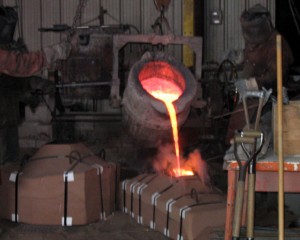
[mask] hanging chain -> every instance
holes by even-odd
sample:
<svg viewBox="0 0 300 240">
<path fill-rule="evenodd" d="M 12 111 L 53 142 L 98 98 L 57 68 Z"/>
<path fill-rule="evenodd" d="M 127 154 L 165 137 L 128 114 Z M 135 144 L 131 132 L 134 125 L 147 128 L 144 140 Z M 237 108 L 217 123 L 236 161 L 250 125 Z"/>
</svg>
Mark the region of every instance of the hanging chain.
<svg viewBox="0 0 300 240">
<path fill-rule="evenodd" d="M 70 42 L 71 38 L 75 32 L 76 28 L 79 26 L 83 10 L 86 4 L 87 0 L 79 0 L 76 11 L 75 16 L 74 16 L 72 25 L 68 33 L 67 37 L 67 41 Z"/>
</svg>

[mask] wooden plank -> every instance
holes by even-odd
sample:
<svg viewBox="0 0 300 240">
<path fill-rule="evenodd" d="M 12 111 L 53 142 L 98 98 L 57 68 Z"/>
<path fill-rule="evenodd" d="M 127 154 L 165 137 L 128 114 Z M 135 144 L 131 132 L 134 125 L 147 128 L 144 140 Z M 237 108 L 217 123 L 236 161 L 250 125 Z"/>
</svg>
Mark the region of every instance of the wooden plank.
<svg viewBox="0 0 300 240">
<path fill-rule="evenodd" d="M 283 152 L 285 156 L 287 155 L 291 155 L 300 154 L 299 142 L 300 136 L 300 130 L 298 126 L 300 125 L 300 101 L 290 101 L 288 105 L 283 105 Z M 275 104 L 273 107 L 273 125 L 274 141 L 273 139 L 274 145 L 274 150 L 276 154 L 277 152 L 278 147 L 277 144 L 278 144 L 277 137 L 277 131 L 275 131 L 277 127 L 277 109 Z"/>
</svg>

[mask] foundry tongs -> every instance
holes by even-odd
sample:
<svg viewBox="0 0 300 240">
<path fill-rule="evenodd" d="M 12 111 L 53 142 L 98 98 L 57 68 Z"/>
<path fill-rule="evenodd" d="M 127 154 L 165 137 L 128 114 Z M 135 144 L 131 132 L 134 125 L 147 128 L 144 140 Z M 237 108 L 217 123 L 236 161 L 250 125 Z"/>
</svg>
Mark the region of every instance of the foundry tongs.
<svg viewBox="0 0 300 240">
<path fill-rule="evenodd" d="M 245 182 L 246 178 L 247 170 L 248 169 L 250 173 L 255 173 L 255 160 L 261 149 L 263 145 L 263 133 L 258 131 L 240 131 L 236 133 L 236 134 L 233 140 L 234 148 L 234 154 L 239 167 L 239 171 L 234 211 L 233 226 L 232 240 L 236 240 L 240 239 L 240 231 L 242 214 L 242 210 L 244 199 Z M 248 209 L 248 214 L 254 214 L 254 209 Z M 249 203 L 248 199 L 248 206 L 253 206 L 253 202 Z M 241 148 L 243 152 L 239 151 L 238 146 L 242 147 Z M 249 174 L 249 176 L 255 177 L 255 174 Z M 247 221 L 247 230 L 250 223 Z M 249 237 L 246 239 L 251 239 L 254 237 Z M 251 227 L 249 227 L 253 229 L 253 222 Z M 244 152 L 243 156 L 239 155 Z M 249 170 L 250 167 L 254 169 Z M 250 146 L 250 149 L 246 148 Z M 249 182 L 255 182 L 254 180 Z"/>
</svg>

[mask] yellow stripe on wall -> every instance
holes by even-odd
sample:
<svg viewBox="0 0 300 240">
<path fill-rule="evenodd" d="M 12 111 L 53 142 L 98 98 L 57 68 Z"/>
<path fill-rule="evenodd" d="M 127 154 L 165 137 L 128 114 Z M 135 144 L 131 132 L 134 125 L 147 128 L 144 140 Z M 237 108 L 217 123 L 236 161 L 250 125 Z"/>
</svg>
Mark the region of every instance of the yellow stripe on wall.
<svg viewBox="0 0 300 240">
<path fill-rule="evenodd" d="M 183 0 L 183 35 L 186 36 L 194 36 L 194 0 Z M 183 48 L 183 62 L 186 67 L 192 67 L 194 64 L 194 56 L 193 52 L 190 48 L 189 46 L 184 45 Z"/>
</svg>

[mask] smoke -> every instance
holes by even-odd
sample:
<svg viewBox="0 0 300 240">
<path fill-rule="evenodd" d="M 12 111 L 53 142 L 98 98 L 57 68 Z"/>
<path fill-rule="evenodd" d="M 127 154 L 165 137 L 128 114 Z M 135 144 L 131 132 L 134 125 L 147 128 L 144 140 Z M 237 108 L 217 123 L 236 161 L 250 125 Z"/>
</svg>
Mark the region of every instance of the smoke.
<svg viewBox="0 0 300 240">
<path fill-rule="evenodd" d="M 157 155 L 153 158 L 152 166 L 156 172 L 163 174 L 170 173 L 173 168 L 177 168 L 177 161 L 176 156 L 174 152 L 174 144 L 166 144 L 159 146 Z M 203 160 L 201 154 L 198 149 L 193 150 L 186 158 L 181 158 L 180 160 L 182 169 L 191 170 L 200 177 L 202 182 L 209 185 L 211 181 L 209 174 L 208 167 L 207 163 Z"/>
<path fill-rule="evenodd" d="M 195 172 L 198 174 L 202 182 L 203 182 L 206 184 L 210 184 L 211 182 L 211 180 L 209 174 L 208 165 L 202 158 L 200 151 L 197 149 L 194 150 L 194 151 L 189 154 L 185 162 L 185 167 L 189 167 Z"/>
<path fill-rule="evenodd" d="M 171 169 L 177 167 L 176 164 L 176 156 L 174 152 L 174 145 L 169 144 L 165 144 L 158 147 L 158 152 L 154 159 L 153 160 L 153 167 L 156 172 L 161 173 L 166 173 Z"/>
</svg>

